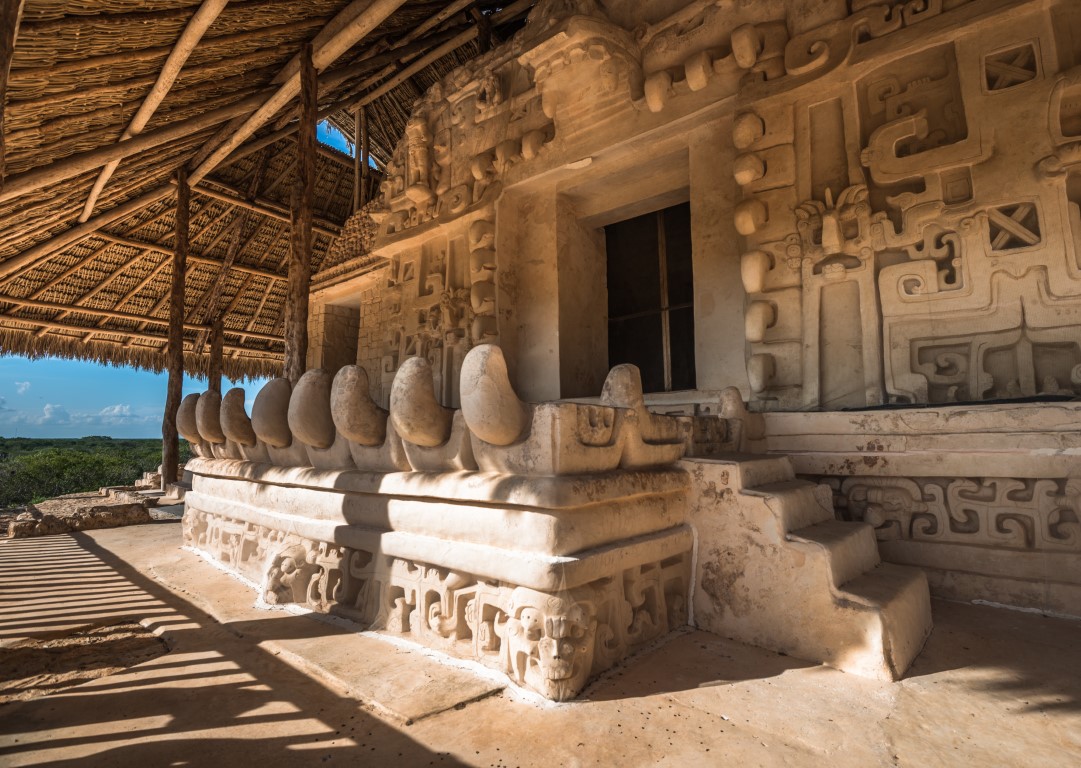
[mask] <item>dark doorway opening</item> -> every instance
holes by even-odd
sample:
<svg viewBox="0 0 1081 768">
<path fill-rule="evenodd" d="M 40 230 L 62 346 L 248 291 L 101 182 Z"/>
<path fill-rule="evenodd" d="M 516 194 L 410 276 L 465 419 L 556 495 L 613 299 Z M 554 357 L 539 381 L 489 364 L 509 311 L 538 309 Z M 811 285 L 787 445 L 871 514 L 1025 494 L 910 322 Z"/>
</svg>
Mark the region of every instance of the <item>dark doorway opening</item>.
<svg viewBox="0 0 1081 768">
<path fill-rule="evenodd" d="M 693 285 L 689 202 L 605 227 L 607 262 L 609 367 L 624 363 L 634 363 L 641 370 L 644 392 L 656 392 L 692 389 L 696 386 L 694 349 Z"/>
</svg>

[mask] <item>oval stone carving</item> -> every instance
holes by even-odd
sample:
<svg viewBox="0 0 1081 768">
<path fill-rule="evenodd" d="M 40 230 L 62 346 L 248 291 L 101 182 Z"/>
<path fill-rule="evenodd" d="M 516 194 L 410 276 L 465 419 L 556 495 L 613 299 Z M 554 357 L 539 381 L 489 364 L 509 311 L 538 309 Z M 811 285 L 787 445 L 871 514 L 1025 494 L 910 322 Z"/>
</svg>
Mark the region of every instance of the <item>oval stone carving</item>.
<svg viewBox="0 0 1081 768">
<path fill-rule="evenodd" d="M 222 399 L 220 411 L 220 421 L 222 429 L 227 439 L 244 446 L 251 447 L 256 444 L 256 436 L 251 423 L 245 409 L 245 390 L 241 388 L 231 388 Z"/>
<path fill-rule="evenodd" d="M 516 442 L 527 433 L 531 424 L 530 408 L 519 400 L 510 383 L 505 359 L 499 347 L 488 344 L 475 347 L 467 354 L 462 364 L 460 393 L 462 414 L 472 433 L 482 440 L 493 445 L 504 446 Z"/>
<path fill-rule="evenodd" d="M 436 399 L 431 366 L 425 358 L 413 357 L 403 362 L 394 378 L 390 398 L 390 416 L 397 432 L 407 441 L 425 447 L 434 447 L 444 444 L 449 438 L 453 412 L 440 404 Z"/>
<path fill-rule="evenodd" d="M 252 408 L 252 423 L 253 429 L 258 438 L 270 446 L 276 448 L 288 448 L 292 442 L 292 436 L 288 422 L 288 410 L 292 387 L 288 379 L 276 378 L 267 382 L 257 395 Z"/>
<path fill-rule="evenodd" d="M 227 440 L 222 430 L 220 420 L 221 395 L 213 391 L 208 391 L 199 395 L 195 410 L 196 420 L 199 432 L 207 442 L 215 444 L 223 444 Z"/>
<path fill-rule="evenodd" d="M 379 446 L 385 441 L 387 413 L 371 399 L 368 375 L 364 367 L 349 365 L 340 369 L 334 378 L 330 398 L 330 407 L 334 424 L 342 435 L 352 441 L 364 446 Z"/>
<path fill-rule="evenodd" d="M 307 445 L 325 450 L 333 445 L 335 437 L 335 427 L 331 412 L 330 400 L 332 379 L 328 373 L 321 369 L 313 369 L 303 374 L 293 390 L 288 407 L 288 425 L 293 435 Z"/>
<path fill-rule="evenodd" d="M 198 429 L 196 417 L 196 409 L 199 398 L 199 393 L 192 393 L 183 398 L 176 415 L 176 424 L 178 432 L 187 442 L 199 444 L 203 441 Z"/>
</svg>

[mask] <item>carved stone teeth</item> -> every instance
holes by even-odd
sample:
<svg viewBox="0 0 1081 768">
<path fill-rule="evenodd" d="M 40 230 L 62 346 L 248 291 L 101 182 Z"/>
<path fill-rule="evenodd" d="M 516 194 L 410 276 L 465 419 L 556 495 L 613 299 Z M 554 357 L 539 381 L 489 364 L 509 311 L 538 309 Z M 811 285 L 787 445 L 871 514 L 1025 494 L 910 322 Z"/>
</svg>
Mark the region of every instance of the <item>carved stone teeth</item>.
<svg viewBox="0 0 1081 768">
<path fill-rule="evenodd" d="M 377 406 L 370 396 L 370 385 L 366 370 L 362 366 L 350 365 L 340 369 L 334 378 L 330 398 L 330 407 L 334 424 L 342 435 L 353 442 L 367 446 L 379 446 L 385 441 L 386 432 L 387 412 Z"/>
<path fill-rule="evenodd" d="M 462 414 L 472 433 L 485 442 L 501 446 L 509 445 L 521 439 L 528 431 L 532 422 L 531 409 L 517 397 L 510 382 L 506 362 L 501 349 L 497 346 L 486 344 L 473 348 L 466 356 L 462 364 L 460 393 Z"/>
<path fill-rule="evenodd" d="M 257 440 L 251 422 L 245 410 L 245 390 L 241 388 L 231 388 L 222 399 L 220 410 L 220 421 L 223 432 L 227 439 L 244 446 L 251 447 L 255 445 Z"/>
<path fill-rule="evenodd" d="M 292 387 L 288 379 L 276 378 L 267 382 L 257 396 L 252 408 L 252 427 L 259 439 L 274 448 L 288 448 L 292 443 L 292 433 L 289 428 L 288 417 L 289 403 Z"/>
<path fill-rule="evenodd" d="M 292 434 L 304 444 L 320 449 L 331 448 L 335 439 L 335 425 L 332 417 L 330 399 L 332 378 L 324 369 L 314 369 L 304 373 L 293 389 L 289 402 L 287 417 L 289 428 Z"/>
<path fill-rule="evenodd" d="M 179 434 L 190 443 L 197 444 L 202 443 L 203 439 L 198 429 L 196 414 L 196 409 L 200 395 L 195 392 L 184 397 L 177 412 L 176 423 Z"/>
<path fill-rule="evenodd" d="M 640 370 L 634 364 L 621 364 L 612 368 L 607 376 L 602 389 L 601 400 L 605 405 L 623 408 L 644 408 L 644 396 Z"/>
<path fill-rule="evenodd" d="M 436 398 L 431 364 L 426 359 L 414 357 L 406 360 L 396 374 L 391 388 L 390 403 L 390 416 L 396 430 L 403 439 L 420 446 L 435 447 L 443 444 L 449 439 L 453 414 L 453 410 L 443 407 Z"/>
<path fill-rule="evenodd" d="M 196 422 L 199 433 L 205 441 L 214 444 L 222 444 L 226 442 L 226 437 L 221 427 L 220 418 L 221 396 L 217 392 L 207 391 L 198 396 L 195 410 Z"/>
</svg>

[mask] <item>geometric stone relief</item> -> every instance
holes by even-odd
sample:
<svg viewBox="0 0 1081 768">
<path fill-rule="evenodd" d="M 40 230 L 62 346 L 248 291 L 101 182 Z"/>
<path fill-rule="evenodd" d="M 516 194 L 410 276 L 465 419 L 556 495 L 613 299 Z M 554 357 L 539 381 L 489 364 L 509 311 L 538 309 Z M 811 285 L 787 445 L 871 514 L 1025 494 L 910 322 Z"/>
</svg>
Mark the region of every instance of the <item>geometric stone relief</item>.
<svg viewBox="0 0 1081 768">
<path fill-rule="evenodd" d="M 1038 211 L 1035 203 L 1019 203 L 1013 205 L 991 208 L 986 211 L 988 219 L 989 233 L 991 251 L 996 252 L 1037 245 L 1041 241 Z"/>
<path fill-rule="evenodd" d="M 1034 43 L 1029 42 L 1017 47 L 998 53 L 987 55 L 984 60 L 985 82 L 988 91 L 1000 91 L 1035 80 L 1039 72 L 1039 55 Z"/>
<path fill-rule="evenodd" d="M 1041 53 L 1045 18 L 1040 8 L 1002 18 L 990 13 L 952 28 L 948 41 L 927 48 L 898 41 L 890 55 L 857 57 L 853 50 L 919 23 L 926 31 L 951 29 L 950 11 L 970 4 L 851 3 L 849 16 L 797 34 L 785 45 L 785 74 L 741 83 L 731 137 L 740 154 L 734 173 L 745 197 L 734 209 L 736 228 L 747 239 L 741 267 L 748 298 L 748 374 L 758 407 L 780 409 L 857 407 L 885 402 L 932 403 L 1044 395 L 1081 395 L 1081 148 L 1067 138 L 1081 132 L 1081 90 L 1076 72 L 1055 73 Z M 767 156 L 789 140 L 794 150 L 790 187 L 762 184 L 770 175 Z M 800 299 L 782 298 L 793 285 L 800 286 Z M 1046 124 L 1032 121 L 1051 107 Z"/>
<path fill-rule="evenodd" d="M 1081 553 L 1081 479 L 1065 479 L 852 477 L 828 479 L 836 495 L 839 511 L 845 519 L 862 520 L 874 526 L 879 541 L 904 540 L 965 544 L 988 547 L 1037 551 Z"/>
<path fill-rule="evenodd" d="M 406 635 L 421 644 L 504 671 L 517 684 L 558 702 L 577 696 L 587 680 L 614 665 L 645 644 L 685 624 L 690 574 L 690 552 L 623 569 L 579 587 L 549 592 L 478 578 L 472 574 L 354 548 L 315 541 L 268 527 L 188 507 L 184 520 L 184 544 L 205 552 L 236 573 L 260 585 L 261 596 L 270 604 L 292 604 L 356 621 L 366 628 Z"/>
</svg>

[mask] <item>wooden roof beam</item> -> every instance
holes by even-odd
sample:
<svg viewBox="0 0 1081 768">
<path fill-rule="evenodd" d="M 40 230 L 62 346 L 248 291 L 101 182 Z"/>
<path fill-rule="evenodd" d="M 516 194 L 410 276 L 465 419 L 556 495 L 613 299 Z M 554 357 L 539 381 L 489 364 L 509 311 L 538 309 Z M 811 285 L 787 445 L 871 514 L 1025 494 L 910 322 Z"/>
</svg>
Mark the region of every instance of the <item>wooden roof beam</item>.
<svg viewBox="0 0 1081 768">
<path fill-rule="evenodd" d="M 117 235 L 103 231 L 94 232 L 93 237 L 103 239 L 116 244 L 138 249 L 150 250 L 165 255 L 172 255 L 172 249 L 166 246 Z M 231 268 L 237 271 L 274 280 L 285 280 L 285 276 L 267 269 L 234 263 Z M 223 261 L 209 257 L 189 253 L 188 260 L 193 263 L 199 263 L 222 267 Z"/>
<path fill-rule="evenodd" d="M 8 200 L 96 169 L 111 162 L 173 142 L 221 123 L 251 110 L 266 98 L 266 90 L 233 103 L 118 143 L 72 155 L 62 160 L 31 170 L 10 178 L 0 193 L 0 203 Z"/>
<path fill-rule="evenodd" d="M 366 36 L 403 4 L 406 0 L 354 0 L 323 28 L 313 41 L 313 64 L 317 71 L 324 70 L 343 53 Z M 278 75 L 282 85 L 240 127 L 191 172 L 191 181 L 196 184 L 228 157 L 231 152 L 242 144 L 286 106 L 300 91 L 299 59 L 295 66 L 292 62 Z"/>
<path fill-rule="evenodd" d="M 259 197 L 252 201 L 247 200 L 235 194 L 229 194 L 201 186 L 193 189 L 194 193 L 213 198 L 234 206 L 274 219 L 285 222 L 290 222 L 290 215 L 288 211 L 272 201 Z M 324 218 L 316 217 L 313 230 L 332 238 L 337 237 L 340 233 L 341 225 L 329 221 Z M 221 187 L 235 193 L 236 189 L 230 185 L 206 178 L 203 183 Z"/>
<path fill-rule="evenodd" d="M 126 337 L 127 341 L 121 342 L 105 339 L 96 339 L 96 343 L 115 343 L 127 346 L 137 340 L 159 345 L 167 340 L 167 336 L 106 328 L 96 329 L 96 333 Z M 13 316 L 0 313 L 0 323 L 9 322 L 31 325 L 57 331 L 73 331 L 77 333 L 85 332 L 87 328 L 77 325 L 53 322 Z M 260 360 L 274 361 L 280 364 L 284 355 L 269 349 L 265 350 L 254 349 L 230 344 L 224 345 L 225 351 Z M 0 329 L 15 330 L 28 330 L 14 328 L 0 324 Z M 194 352 L 192 342 L 185 341 L 185 347 Z M 226 330 L 225 333 L 234 335 L 238 332 Z"/>
<path fill-rule="evenodd" d="M 168 318 L 158 318 L 112 309 L 97 309 L 83 306 L 73 307 L 61 303 L 27 299 L 4 295 L 0 295 L 0 304 L 7 304 L 25 308 L 61 311 L 65 313 L 92 315 L 109 319 L 129 321 L 152 325 L 167 326 L 169 322 Z M 105 333 L 128 334 L 126 330 L 103 328 L 90 328 L 72 323 L 62 323 L 58 320 L 40 320 L 33 318 L 26 318 L 3 313 L 0 318 L 19 322 L 38 323 L 45 325 L 59 325 L 63 330 L 90 331 Z M 245 337 L 272 342 L 281 342 L 283 338 L 271 334 L 225 329 L 226 334 Z M 185 330 L 209 331 L 211 325 L 200 323 L 184 322 Z"/>
<path fill-rule="evenodd" d="M 123 142 L 141 133 L 171 89 L 187 60 L 198 45 L 203 36 L 230 0 L 203 0 L 202 4 L 189 21 L 162 68 L 154 85 L 118 141 Z M 94 207 L 101 192 L 120 162 L 119 158 L 110 162 L 101 170 L 78 221 L 83 223 L 92 215 Z"/>
<path fill-rule="evenodd" d="M 25 0 L 0 0 L 0 191 L 3 191 L 5 174 L 4 165 L 5 158 L 4 135 L 4 119 L 7 85 L 11 63 L 16 42 Z"/>
</svg>

